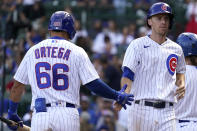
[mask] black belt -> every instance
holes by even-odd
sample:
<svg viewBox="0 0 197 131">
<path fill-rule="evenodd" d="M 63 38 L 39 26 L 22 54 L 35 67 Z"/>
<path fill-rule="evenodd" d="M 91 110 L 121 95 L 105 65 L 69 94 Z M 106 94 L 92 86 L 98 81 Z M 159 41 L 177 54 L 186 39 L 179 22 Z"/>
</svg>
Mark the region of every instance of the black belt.
<svg viewBox="0 0 197 131">
<path fill-rule="evenodd" d="M 165 107 L 167 103 L 163 101 L 156 102 L 144 101 L 144 105 L 146 106 L 150 106 L 156 108 L 165 108 Z M 140 100 L 136 100 L 135 103 L 138 104 L 140 103 Z M 171 106 L 173 106 L 173 103 L 171 102 L 168 104 Z"/>
<path fill-rule="evenodd" d="M 67 102 L 66 104 L 66 108 L 67 107 L 75 108 L 75 105 Z M 47 105 L 46 103 L 46 107 L 52 107 L 51 104 L 52 103 L 48 103 Z"/>
<path fill-rule="evenodd" d="M 179 123 L 190 122 L 192 122 L 189 120 L 179 120 Z M 196 124 L 197 121 L 192 121 L 195 122 Z"/>
</svg>

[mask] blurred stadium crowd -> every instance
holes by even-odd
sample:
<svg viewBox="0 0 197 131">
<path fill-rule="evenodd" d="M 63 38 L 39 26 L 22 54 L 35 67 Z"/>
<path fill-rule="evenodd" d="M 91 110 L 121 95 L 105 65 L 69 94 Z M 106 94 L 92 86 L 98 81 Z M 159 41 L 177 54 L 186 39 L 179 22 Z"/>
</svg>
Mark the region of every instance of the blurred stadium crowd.
<svg viewBox="0 0 197 131">
<path fill-rule="evenodd" d="M 32 46 L 49 37 L 47 29 L 49 18 L 54 11 L 63 10 L 72 13 L 76 21 L 75 25 L 77 32 L 72 42 L 86 50 L 101 78 L 111 87 L 116 90 L 120 90 L 121 65 L 126 48 L 133 39 L 146 35 L 150 32 L 146 25 L 146 14 L 151 4 L 162 0 L 1 0 L 0 3 L 0 83 L 1 91 L 0 96 L 2 96 L 3 61 L 3 47 L 6 47 L 6 60 L 5 62 L 6 74 L 5 78 L 6 82 L 4 98 L 4 110 L 0 109 L 0 112 L 6 115 L 7 109 L 7 99 L 9 95 L 9 92 L 13 84 L 12 78 L 26 51 Z M 118 113 L 113 110 L 112 106 L 112 101 L 92 95 L 87 89 L 82 87 L 80 92 L 81 94 L 81 106 L 79 110 L 80 115 L 81 131 L 90 131 L 94 130 L 99 131 L 126 131 L 127 112 L 123 111 Z M 197 4 L 196 0 L 163 0 L 165 2 L 172 6 L 175 16 L 174 26 L 167 36 L 173 40 L 182 32 L 187 30 L 192 32 L 197 33 L 197 29 L 189 27 L 197 21 Z M 28 86 L 19 108 L 19 114 L 28 126 L 30 122 L 31 115 L 29 109 L 31 98 L 31 90 Z"/>
</svg>

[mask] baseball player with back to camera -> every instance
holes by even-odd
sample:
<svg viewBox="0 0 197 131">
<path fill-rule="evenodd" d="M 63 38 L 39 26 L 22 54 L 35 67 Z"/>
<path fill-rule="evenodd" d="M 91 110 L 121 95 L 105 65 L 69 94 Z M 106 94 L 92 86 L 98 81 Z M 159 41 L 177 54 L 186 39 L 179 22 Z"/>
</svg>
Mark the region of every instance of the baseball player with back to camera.
<svg viewBox="0 0 197 131">
<path fill-rule="evenodd" d="M 197 35 L 193 33 L 183 32 L 185 33 L 180 34 L 177 39 L 177 43 L 182 47 L 184 53 L 186 64 L 185 82 L 186 92 L 184 98 L 179 101 L 178 102 L 175 106 L 175 111 L 177 122 L 177 131 L 196 131 L 197 129 L 197 106 L 196 102 L 197 96 Z"/>
<path fill-rule="evenodd" d="M 79 106 L 79 96 L 80 82 L 88 88 L 88 89 L 96 94 L 106 98 L 113 99 L 115 100 L 125 108 L 126 108 L 126 105 L 131 105 L 131 101 L 133 100 L 133 95 L 124 93 L 126 86 L 120 91 L 116 91 L 112 89 L 101 80 L 98 75 L 95 69 L 90 61 L 88 56 L 82 48 L 77 46 L 69 41 L 73 38 L 75 34 L 74 21 L 73 17 L 69 13 L 62 11 L 58 11 L 53 13 L 50 19 L 48 30 L 49 30 L 51 37 L 48 39 L 42 41 L 28 50 L 21 63 L 14 77 L 15 80 L 14 85 L 11 91 L 9 104 L 8 117 L 9 119 L 17 122 L 21 120 L 17 113 L 17 107 L 24 90 L 24 85 L 30 84 L 32 91 L 32 99 L 31 108 L 33 112 L 31 124 L 31 131 L 44 131 L 48 130 L 59 131 L 79 131 L 80 127 L 79 122 L 79 116 L 78 111 L 76 107 Z M 9 128 L 15 131 L 17 127 L 10 126 Z"/>
<path fill-rule="evenodd" d="M 166 37 L 168 30 L 172 28 L 173 16 L 171 8 L 167 3 L 159 2 L 152 5 L 149 10 L 147 16 L 147 25 L 151 28 L 152 32 L 151 34 L 143 37 L 141 37 L 132 41 L 126 51 L 122 65 L 123 75 L 121 79 L 121 85 L 127 84 L 128 86 L 126 92 L 134 94 L 135 98 L 134 104 L 128 109 L 128 131 L 176 131 L 176 126 L 174 104 L 175 102 L 183 97 L 185 92 L 185 81 L 184 76 L 185 70 L 185 64 L 184 55 L 181 47 L 176 43 L 172 41 Z M 116 110 L 120 110 L 121 108 L 120 104 L 115 103 L 114 105 Z"/>
</svg>

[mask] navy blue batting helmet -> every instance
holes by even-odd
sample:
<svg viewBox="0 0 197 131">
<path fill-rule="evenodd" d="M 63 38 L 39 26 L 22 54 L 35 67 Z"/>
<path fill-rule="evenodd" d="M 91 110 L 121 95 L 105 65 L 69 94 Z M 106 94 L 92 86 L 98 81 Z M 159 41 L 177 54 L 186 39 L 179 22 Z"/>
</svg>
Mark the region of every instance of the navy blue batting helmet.
<svg viewBox="0 0 197 131">
<path fill-rule="evenodd" d="M 70 39 L 74 39 L 72 38 L 74 37 L 76 32 L 75 28 L 74 21 L 73 17 L 68 13 L 64 11 L 56 11 L 58 12 L 53 13 L 50 19 L 49 26 L 48 25 L 48 30 L 63 31 L 67 32 L 68 34 Z"/>
<path fill-rule="evenodd" d="M 197 55 L 197 35 L 193 33 L 187 32 L 183 32 L 185 33 L 181 33 L 178 37 L 176 42 L 182 47 L 183 51 L 185 56 L 196 55 Z"/>
<path fill-rule="evenodd" d="M 147 14 L 147 24 L 150 29 L 150 25 L 148 23 L 148 19 L 155 15 L 160 14 L 168 14 L 170 18 L 170 24 L 169 29 L 173 28 L 172 27 L 174 15 L 173 15 L 171 7 L 166 3 L 162 2 L 158 2 L 158 3 L 153 4 L 150 8 Z"/>
</svg>

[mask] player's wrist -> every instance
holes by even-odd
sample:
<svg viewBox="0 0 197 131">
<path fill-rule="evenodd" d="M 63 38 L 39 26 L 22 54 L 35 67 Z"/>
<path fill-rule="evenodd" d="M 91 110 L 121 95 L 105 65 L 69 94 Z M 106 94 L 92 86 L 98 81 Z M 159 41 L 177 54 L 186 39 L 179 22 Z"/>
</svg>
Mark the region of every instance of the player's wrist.
<svg viewBox="0 0 197 131">
<path fill-rule="evenodd" d="M 119 101 L 120 97 L 119 96 L 119 92 L 117 91 L 115 91 L 114 96 L 114 100 Z"/>
<path fill-rule="evenodd" d="M 9 100 L 9 106 L 8 113 L 13 113 L 11 114 L 17 113 L 18 104 L 20 104 L 18 102 L 14 102 L 11 100 Z"/>
</svg>

